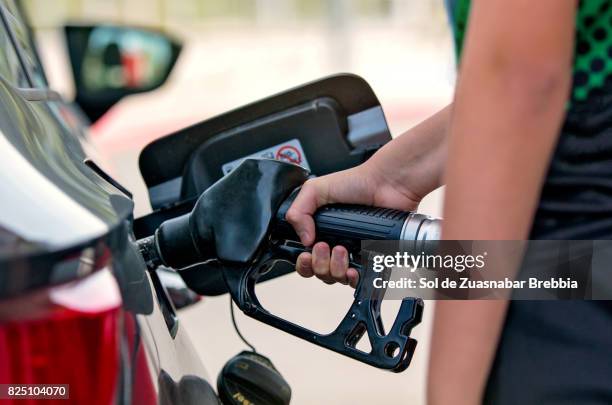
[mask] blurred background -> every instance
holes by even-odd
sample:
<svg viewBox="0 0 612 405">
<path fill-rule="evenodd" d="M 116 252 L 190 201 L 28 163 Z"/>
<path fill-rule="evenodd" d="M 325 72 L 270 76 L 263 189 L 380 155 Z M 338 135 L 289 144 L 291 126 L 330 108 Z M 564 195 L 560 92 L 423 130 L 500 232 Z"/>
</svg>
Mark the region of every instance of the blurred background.
<svg viewBox="0 0 612 405">
<path fill-rule="evenodd" d="M 25 0 L 26 10 L 33 26 L 51 86 L 69 99 L 73 98 L 74 90 L 61 26 L 70 22 L 107 22 L 160 29 L 182 41 L 184 48 L 167 83 L 157 90 L 124 98 L 91 126 L 91 138 L 106 159 L 109 172 L 135 194 L 137 217 L 151 211 L 145 187 L 138 170 L 138 154 L 147 143 L 183 127 L 286 89 L 333 73 L 352 72 L 365 78 L 379 97 L 393 135 L 398 135 L 451 101 L 454 78 L 454 58 L 451 39 L 442 0 L 53 0 Z M 424 402 L 427 354 L 433 303 L 427 302 L 424 322 L 413 332 L 419 343 L 411 368 L 398 375 L 372 368 L 306 343 L 241 315 L 237 319 L 243 332 L 261 352 L 271 357 L 293 387 L 293 404 L 335 403 L 341 404 L 402 403 L 419 404 Z M 260 286 L 266 304 L 289 319 L 321 331 L 330 330 L 341 318 L 352 299 L 351 290 L 341 286 L 327 286 L 315 280 L 300 280 L 293 274 Z M 209 298 L 181 312 L 182 325 L 187 329 L 213 380 L 226 360 L 244 348 L 230 324 L 228 297 Z M 437 191 L 422 203 L 420 211 L 434 215 L 441 214 L 441 191 Z M 390 302 L 385 319 L 392 319 L 398 303 Z"/>
</svg>

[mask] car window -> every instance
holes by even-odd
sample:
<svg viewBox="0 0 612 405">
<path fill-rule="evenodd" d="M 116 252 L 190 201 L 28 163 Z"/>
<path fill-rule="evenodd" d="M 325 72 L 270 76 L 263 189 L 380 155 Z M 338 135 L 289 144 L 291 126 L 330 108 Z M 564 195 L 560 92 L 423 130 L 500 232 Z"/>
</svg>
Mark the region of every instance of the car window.
<svg viewBox="0 0 612 405">
<path fill-rule="evenodd" d="M 0 24 L 0 75 L 5 80 L 16 87 L 30 87 L 25 71 L 24 71 L 10 37 L 4 24 Z"/>
<path fill-rule="evenodd" d="M 33 87 L 46 87 L 47 83 L 31 36 L 31 32 L 28 27 L 22 14 L 20 9 L 15 2 L 15 0 L 3 0 L 4 14 L 6 18 L 6 23 L 13 34 L 17 43 L 17 46 L 20 52 L 26 69 L 32 81 Z"/>
</svg>

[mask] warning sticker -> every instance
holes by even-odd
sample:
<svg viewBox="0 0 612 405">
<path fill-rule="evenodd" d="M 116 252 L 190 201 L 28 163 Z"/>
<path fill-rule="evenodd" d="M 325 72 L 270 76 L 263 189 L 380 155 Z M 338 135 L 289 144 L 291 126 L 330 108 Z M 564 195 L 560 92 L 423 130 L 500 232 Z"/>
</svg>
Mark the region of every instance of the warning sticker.
<svg viewBox="0 0 612 405">
<path fill-rule="evenodd" d="M 261 158 L 274 159 L 297 164 L 310 171 L 310 167 L 307 161 L 301 144 L 298 139 L 292 139 L 292 140 L 279 144 L 224 164 L 222 167 L 223 174 L 226 175 L 239 165 L 244 159 L 251 158 Z"/>
</svg>

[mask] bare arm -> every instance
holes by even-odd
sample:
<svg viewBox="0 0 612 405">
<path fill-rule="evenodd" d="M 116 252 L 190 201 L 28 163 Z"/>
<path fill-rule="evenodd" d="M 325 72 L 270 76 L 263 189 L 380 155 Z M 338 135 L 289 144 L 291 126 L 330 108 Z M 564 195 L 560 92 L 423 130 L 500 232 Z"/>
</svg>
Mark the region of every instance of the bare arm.
<svg viewBox="0 0 612 405">
<path fill-rule="evenodd" d="M 565 112 L 564 108 L 570 88 L 574 25 L 576 2 L 552 0 L 474 0 L 460 71 L 451 125 L 445 178 L 447 185 L 444 215 L 443 237 L 447 239 L 514 240 L 527 238 L 543 181 Z M 429 370 L 428 395 L 430 404 L 475 404 L 480 402 L 503 323 L 507 302 L 479 301 L 465 302 L 439 301 L 436 308 Z"/>
</svg>

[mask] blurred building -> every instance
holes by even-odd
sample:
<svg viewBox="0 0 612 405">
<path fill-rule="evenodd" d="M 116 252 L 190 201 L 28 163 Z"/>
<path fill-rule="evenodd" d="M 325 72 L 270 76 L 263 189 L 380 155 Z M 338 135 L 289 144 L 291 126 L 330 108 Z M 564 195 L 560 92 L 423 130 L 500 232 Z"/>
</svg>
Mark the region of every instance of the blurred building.
<svg viewBox="0 0 612 405">
<path fill-rule="evenodd" d="M 99 21 L 112 21 L 124 23 L 148 25 L 176 29 L 184 28 L 188 29 L 192 26 L 232 22 L 232 23 L 265 25 L 292 24 L 316 21 L 344 26 L 346 21 L 362 20 L 383 22 L 414 29 L 442 30 L 427 23 L 428 17 L 435 21 L 444 13 L 442 0 L 235 0 L 56 0 L 51 3 L 47 0 L 24 0 L 27 6 L 34 24 L 39 27 L 54 27 L 69 19 Z"/>
</svg>

